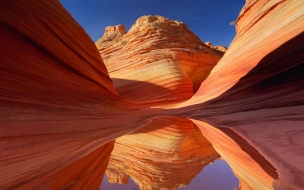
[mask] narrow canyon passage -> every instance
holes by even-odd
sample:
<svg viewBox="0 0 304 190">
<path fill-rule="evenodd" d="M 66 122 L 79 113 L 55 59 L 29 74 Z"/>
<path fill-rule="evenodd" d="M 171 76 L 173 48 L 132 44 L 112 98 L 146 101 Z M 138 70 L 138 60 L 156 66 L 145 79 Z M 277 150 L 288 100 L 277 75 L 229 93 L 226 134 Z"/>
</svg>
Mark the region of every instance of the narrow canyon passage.
<svg viewBox="0 0 304 190">
<path fill-rule="evenodd" d="M 144 16 L 139 18 L 132 29 L 127 33 L 119 26 L 115 26 L 120 32 L 113 40 L 109 32 L 115 29 L 109 27 L 103 38 L 95 44 L 84 30 L 58 0 L 42 1 L 0 0 L 0 185 L 0 189 L 99 189 L 105 173 L 113 181 L 124 183 L 128 175 L 143 189 L 167 187 L 173 189 L 189 183 L 209 162 L 220 157 L 226 161 L 240 182 L 239 189 L 304 189 L 304 142 L 304 89 L 304 37 L 303 33 L 304 19 L 304 2 L 297 0 L 282 1 L 270 0 L 247 0 L 235 24 L 237 35 L 225 53 L 203 42 L 190 31 L 184 23 L 159 16 Z M 188 176 L 177 170 L 180 166 L 186 167 Z M 206 65 L 196 63 L 206 61 Z M 146 172 L 138 173 L 142 168 Z"/>
</svg>

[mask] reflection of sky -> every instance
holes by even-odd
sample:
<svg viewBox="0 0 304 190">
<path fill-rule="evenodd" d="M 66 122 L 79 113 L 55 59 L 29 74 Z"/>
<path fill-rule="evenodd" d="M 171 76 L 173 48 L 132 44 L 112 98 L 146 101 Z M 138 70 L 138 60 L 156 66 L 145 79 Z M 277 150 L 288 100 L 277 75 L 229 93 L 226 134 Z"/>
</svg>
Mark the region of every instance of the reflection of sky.
<svg viewBox="0 0 304 190">
<path fill-rule="evenodd" d="M 239 181 L 236 177 L 227 163 L 223 160 L 217 160 L 213 163 L 215 164 L 210 164 L 205 167 L 204 168 L 201 173 L 200 173 L 193 179 L 189 185 L 183 188 L 179 188 L 178 190 L 233 190 L 233 189 L 238 187 L 239 185 Z M 129 178 L 129 183 L 125 185 L 115 184 L 109 183 L 107 179 L 107 176 L 105 174 L 100 190 L 137 190 L 139 189 L 137 185 L 135 184 L 131 178 Z"/>
<path fill-rule="evenodd" d="M 213 163 L 215 164 L 210 164 L 205 167 L 191 182 L 189 185 L 183 188 L 178 188 L 181 190 L 233 190 L 233 189 L 238 187 L 239 185 L 239 181 L 234 174 L 231 169 L 229 165 L 223 160 L 217 160 Z"/>
</svg>

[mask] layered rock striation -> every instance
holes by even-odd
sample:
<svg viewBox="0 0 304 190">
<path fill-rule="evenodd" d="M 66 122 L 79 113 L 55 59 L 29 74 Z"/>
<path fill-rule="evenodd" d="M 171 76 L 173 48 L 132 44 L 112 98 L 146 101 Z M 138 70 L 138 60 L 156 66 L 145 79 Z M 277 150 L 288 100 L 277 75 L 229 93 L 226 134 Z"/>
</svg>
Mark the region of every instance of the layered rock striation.
<svg viewBox="0 0 304 190">
<path fill-rule="evenodd" d="M 123 25 L 111 26 L 106 28 L 104 36 L 95 43 L 103 59 L 116 88 L 119 94 L 127 100 L 131 102 L 142 103 L 151 103 L 155 104 L 176 102 L 188 99 L 196 92 L 202 82 L 209 74 L 211 70 L 217 63 L 223 55 L 223 52 L 208 48 L 196 35 L 191 32 L 185 24 L 179 21 L 171 20 L 161 16 L 141 16 L 126 34 Z"/>
<path fill-rule="evenodd" d="M 296 105 L 300 104 L 303 100 L 302 92 L 298 89 L 303 86 L 303 76 L 301 72 L 303 69 L 303 45 L 302 41 L 303 37 L 303 2 L 295 0 L 289 1 L 260 1 L 247 1 L 240 14 L 236 22 L 236 26 L 237 34 L 224 56 L 214 68 L 206 80 L 203 81 L 198 91 L 191 100 L 181 105 L 189 105 L 208 101 L 217 103 L 221 100 L 221 103 L 227 102 L 226 106 L 238 104 L 246 104 L 247 109 L 257 109 L 273 107 L 273 105 L 280 107 Z"/>
<path fill-rule="evenodd" d="M 244 190 L 248 189 L 273 189 L 273 185 L 276 179 L 278 179 L 278 174 L 275 167 L 270 163 L 253 147 L 240 136 L 232 130 L 227 128 L 222 128 L 218 129 L 202 121 L 192 120 L 199 128 L 203 134 L 210 142 L 215 149 L 221 156 L 229 165 L 240 182 L 240 189 Z"/>
<path fill-rule="evenodd" d="M 129 104 L 119 96 L 109 76 L 106 68 L 93 42 L 83 29 L 62 6 L 58 1 L 37 1 L 33 0 L 27 1 L 18 0 L 14 1 L 1 1 L 0 16 L 0 115 L 0 189 L 18 189 L 42 188 L 60 189 L 72 183 L 78 187 L 89 187 L 93 178 L 97 182 L 91 183 L 94 187 L 101 182 L 100 178 L 107 164 L 107 160 L 113 147 L 113 143 L 106 144 L 114 139 L 140 126 L 146 120 L 137 120 L 138 116 L 122 118 L 129 112 L 138 108 Z M 87 158 L 81 162 L 87 164 L 85 168 L 77 168 L 73 175 L 67 176 L 67 168 L 77 165 L 78 159 Z M 122 126 L 119 133 L 115 127 L 120 120 L 125 122 L 134 124 Z M 91 179 L 81 175 L 92 175 L 99 174 Z M 102 170 L 95 173 L 95 166 Z M 102 156 L 102 161 L 95 156 Z M 91 159 L 91 154 L 96 157 Z"/>
<path fill-rule="evenodd" d="M 219 155 L 208 141 L 202 134 L 198 128 L 189 120 L 185 118 L 167 117 L 158 117 L 152 119 L 150 123 L 139 129 L 129 134 L 115 140 L 115 146 L 110 158 L 109 164 L 107 168 L 106 173 L 110 182 L 124 184 L 128 183 L 128 178 L 131 177 L 138 186 L 143 190 L 170 189 L 180 188 L 188 185 L 195 176 L 207 165 L 219 157 Z"/>
<path fill-rule="evenodd" d="M 286 1 L 261 1 L 247 1 L 236 22 L 237 35 L 223 57 L 211 72 L 207 79 L 203 81 L 197 93 L 188 101 L 182 103 L 175 107 L 179 111 L 183 110 L 181 115 L 199 120 L 204 120 L 214 126 L 230 128 L 255 147 L 276 169 L 281 179 L 275 181 L 277 188 L 288 189 L 296 189 L 304 186 L 303 180 L 304 173 L 303 156 L 303 141 L 299 140 L 303 136 L 304 86 L 303 64 L 304 50 L 304 35 L 303 31 L 304 19 L 304 3 L 296 0 Z"/>
<path fill-rule="evenodd" d="M 302 1 L 251 0 L 246 2 L 236 22 L 237 35 L 222 59 L 217 63 L 223 54 L 202 43 L 183 23 L 158 16 L 145 16 L 140 18 L 128 33 L 120 26 L 107 28 L 106 35 L 95 44 L 58 1 L 14 0 L 16 1 L 1 1 L 0 12 L 0 107 L 0 189 L 7 189 L 96 189 L 100 181 L 110 158 L 109 172 L 110 180 L 125 183 L 128 175 L 138 179 L 136 165 L 129 161 L 140 160 L 137 165 L 148 170 L 142 188 L 155 186 L 155 181 L 165 182 L 173 187 L 168 177 L 159 178 L 161 167 L 170 167 L 165 171 L 172 180 L 180 165 L 186 167 L 185 171 L 193 173 L 194 169 L 187 164 L 203 167 L 199 154 L 207 163 L 209 158 L 198 147 L 205 144 L 207 150 L 212 150 L 208 139 L 212 145 L 231 166 L 241 181 L 241 189 L 270 189 L 275 185 L 277 189 L 300 189 L 304 188 L 303 141 L 304 102 L 303 45 L 304 5 Z M 161 105 L 152 110 L 149 106 L 186 100 L 196 92 L 190 100 L 170 106 Z M 113 157 L 109 158 L 114 145 L 113 141 L 126 133 L 130 135 L 118 139 L 113 153 Z M 190 118 L 200 129 L 206 139 L 202 139 L 197 128 L 185 118 Z M 130 149 L 130 158 L 121 156 L 129 154 L 122 149 L 133 146 L 137 149 Z M 155 146 L 150 139 L 157 139 L 166 146 Z M 122 159 L 130 164 L 124 170 L 121 164 Z M 186 181 L 178 181 L 176 188 L 189 182 L 185 177 Z M 170 165 L 166 155 L 173 155 L 174 159 Z M 176 118 L 168 123 L 163 121 L 169 117 Z M 181 163 L 177 160 L 189 160 L 189 155 L 192 160 Z M 121 151 L 121 155 L 114 157 L 116 151 Z M 154 155 L 156 163 L 148 159 Z M 147 159 L 142 160 L 138 159 L 139 155 Z M 209 127 L 221 127 L 221 130 Z M 202 123 L 202 119 L 210 124 Z M 104 65 L 100 53 L 105 61 Z M 247 161 L 253 165 L 246 165 Z"/>
</svg>

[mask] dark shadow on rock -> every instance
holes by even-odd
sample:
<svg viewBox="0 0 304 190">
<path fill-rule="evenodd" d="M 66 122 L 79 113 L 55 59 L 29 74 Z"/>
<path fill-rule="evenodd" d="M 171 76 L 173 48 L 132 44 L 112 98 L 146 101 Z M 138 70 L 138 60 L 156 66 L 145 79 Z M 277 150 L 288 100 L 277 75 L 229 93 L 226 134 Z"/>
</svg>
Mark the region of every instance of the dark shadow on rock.
<svg viewBox="0 0 304 190">
<path fill-rule="evenodd" d="M 180 115 L 197 119 L 211 116 L 250 111 L 269 108 L 287 107 L 304 105 L 304 35 L 304 31 L 302 33 L 288 41 L 264 57 L 248 74 L 243 77 L 231 88 L 216 98 L 203 103 L 182 108 L 179 110 Z"/>
<path fill-rule="evenodd" d="M 236 142 L 244 152 L 245 152 L 261 166 L 266 173 L 274 179 L 278 179 L 278 173 L 276 172 L 276 168 L 268 161 L 266 160 L 264 156 L 263 157 L 257 149 L 256 149 L 243 138 L 238 134 L 234 131 L 229 128 L 219 128 L 219 129 Z"/>
<path fill-rule="evenodd" d="M 172 90 L 155 84 L 144 81 L 139 81 L 123 79 L 111 78 L 116 89 L 121 97 L 132 103 L 139 104 L 145 106 L 156 106 L 168 104 L 182 102 L 192 97 L 188 96 L 189 92 L 184 93 L 176 90 Z"/>
</svg>

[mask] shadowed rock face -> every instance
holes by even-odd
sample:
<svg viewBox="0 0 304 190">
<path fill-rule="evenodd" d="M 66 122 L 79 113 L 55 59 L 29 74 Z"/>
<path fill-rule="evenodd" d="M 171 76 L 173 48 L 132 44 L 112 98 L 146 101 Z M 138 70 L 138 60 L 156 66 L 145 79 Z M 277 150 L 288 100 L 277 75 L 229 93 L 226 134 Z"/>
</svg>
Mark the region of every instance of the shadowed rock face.
<svg viewBox="0 0 304 190">
<path fill-rule="evenodd" d="M 275 183 L 277 188 L 288 189 L 301 189 L 304 185 L 304 167 L 302 163 L 303 157 L 303 140 L 298 140 L 303 136 L 304 90 L 303 60 L 304 54 L 304 35 L 303 31 L 304 19 L 304 6 L 303 2 L 290 0 L 292 1 L 247 1 L 236 22 L 237 34 L 224 56 L 214 68 L 208 77 L 202 83 L 198 91 L 191 99 L 176 106 L 182 109 L 176 109 L 183 116 L 206 121 L 216 127 L 223 127 L 230 128 L 252 145 L 275 167 L 280 177 Z"/>
<path fill-rule="evenodd" d="M 183 23 L 158 16 L 145 16 L 140 18 L 127 34 L 121 26 L 108 28 L 103 39 L 95 44 L 58 1 L 14 0 L 16 1 L 1 1 L 0 12 L 0 144 L 0 189 L 58 189 L 65 188 L 84 189 L 97 188 L 104 173 L 113 147 L 113 140 L 117 139 L 117 151 L 129 143 L 134 147 L 141 145 L 139 149 L 132 150 L 131 160 L 144 150 L 154 150 L 154 152 L 146 151 L 147 155 L 157 152 L 157 165 L 145 165 L 152 171 L 146 174 L 158 173 L 164 161 L 163 155 L 171 154 L 171 146 L 179 153 L 175 160 L 188 159 L 191 151 L 205 158 L 203 153 L 197 147 L 206 142 L 205 140 L 189 140 L 200 138 L 194 124 L 183 119 L 190 118 L 199 127 L 203 135 L 212 145 L 230 165 L 241 181 L 241 189 L 271 189 L 274 184 L 277 189 L 303 189 L 304 185 L 303 149 L 304 91 L 303 45 L 304 5 L 302 1 L 253 0 L 247 1 L 236 22 L 237 35 L 222 59 L 217 63 L 222 54 L 202 43 Z M 111 180 L 125 183 L 127 176 L 132 174 L 136 180 L 138 174 L 115 168 L 118 164 L 109 164 L 113 167 Z M 163 150 L 148 144 L 152 133 L 158 139 L 164 137 L 177 138 L 176 144 L 164 142 Z M 194 96 L 187 101 L 169 106 L 162 104 L 189 99 L 196 92 Z M 129 85 L 139 85 L 140 91 L 128 91 Z M 152 109 L 142 103 L 156 105 L 157 101 L 158 108 Z M 162 121 L 174 118 L 172 125 Z M 160 178 L 146 178 L 152 183 Z M 128 159 L 120 155 L 113 160 Z M 217 58 L 210 62 L 210 54 Z M 200 61 L 206 61 L 207 65 L 199 65 Z M 104 57 L 107 67 L 103 63 L 100 54 Z M 195 160 L 192 164 L 203 164 Z M 137 98 L 141 104 L 135 104 Z M 145 163 L 149 158 L 138 163 Z M 136 165 L 129 164 L 130 169 Z M 171 167 L 168 173 L 172 176 Z M 114 86 L 110 76 L 114 78 Z M 183 181 L 177 184 L 187 184 Z"/>
<path fill-rule="evenodd" d="M 129 116 L 123 120 L 127 123 L 131 121 L 132 125 L 127 124 L 118 134 L 116 128 L 119 118 L 132 110 L 135 111 L 136 107 L 129 104 L 120 97 L 115 89 L 96 47 L 90 38 L 58 1 L 27 1 L 18 0 L 14 1 L 1 1 L 0 12 L 0 108 L 0 189 L 10 189 L 15 188 L 26 189 L 25 184 L 34 187 L 55 187 L 52 189 L 59 189 L 78 179 L 77 187 L 81 187 L 80 182 L 85 187 L 92 182 L 90 178 L 80 176 L 85 173 L 89 175 L 100 174 L 92 185 L 96 187 L 107 164 L 107 158 L 112 150 L 108 142 L 140 126 L 146 119 L 135 121 Z M 62 168 L 69 168 L 80 159 L 86 158 L 91 159 L 87 170 L 75 170 L 73 177 L 66 175 L 67 171 Z M 103 160 L 91 158 L 90 154 L 102 156 Z M 97 172 L 89 167 L 98 167 L 102 170 Z M 56 179 L 61 183 L 55 183 Z M 48 177 L 51 173 L 55 174 Z"/>
<path fill-rule="evenodd" d="M 206 123 L 200 121 L 192 120 L 199 128 L 208 141 L 210 141 L 215 149 L 229 165 L 232 169 L 234 173 L 240 181 L 240 189 L 244 190 L 247 189 L 273 189 L 274 180 L 278 179 L 278 175 L 276 169 L 253 147 L 240 136 L 232 130 L 227 128 L 222 128 L 218 129 Z"/>
<path fill-rule="evenodd" d="M 123 28 L 122 25 L 107 27 L 104 36 L 95 43 L 103 59 L 111 77 L 118 79 L 125 79 L 125 82 L 117 81 L 114 80 L 114 84 L 120 95 L 131 102 L 160 104 L 158 102 L 167 103 L 189 99 L 197 90 L 202 81 L 208 76 L 211 70 L 223 55 L 223 53 L 209 48 L 194 34 L 188 28 L 185 24 L 179 21 L 171 20 L 161 16 L 141 16 L 126 34 L 117 28 Z M 167 90 L 156 89 L 151 86 L 144 86 L 139 83 L 142 81 L 162 87 Z M 114 37 L 109 39 L 109 30 L 111 30 L 110 35 Z"/>
<path fill-rule="evenodd" d="M 298 93 L 304 93 L 296 89 L 303 85 L 303 76 L 295 71 L 302 71 L 303 59 L 303 44 L 301 40 L 303 37 L 303 3 L 295 0 L 289 1 L 262 1 L 247 1 L 240 14 L 236 22 L 237 34 L 224 56 L 214 68 L 206 80 L 203 81 L 198 91 L 193 98 L 181 105 L 196 104 L 217 98 L 217 100 L 222 99 L 232 104 L 244 102 L 249 109 L 248 104 L 252 103 L 251 108 L 259 105 L 267 107 L 277 104 L 290 106 L 292 101 L 297 105 L 304 99 Z M 282 102 L 281 98 L 286 98 Z"/>
<path fill-rule="evenodd" d="M 195 125 L 189 120 L 184 118 L 164 117 L 153 118 L 151 122 L 140 129 L 132 133 L 116 139 L 115 147 L 112 153 L 106 173 L 110 182 L 124 184 L 128 183 L 128 178 L 131 177 L 135 183 L 139 185 L 140 189 L 146 190 L 159 189 L 174 189 L 188 185 L 195 176 L 207 165 L 219 157 L 213 147 L 206 139 Z"/>
</svg>

